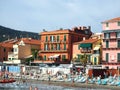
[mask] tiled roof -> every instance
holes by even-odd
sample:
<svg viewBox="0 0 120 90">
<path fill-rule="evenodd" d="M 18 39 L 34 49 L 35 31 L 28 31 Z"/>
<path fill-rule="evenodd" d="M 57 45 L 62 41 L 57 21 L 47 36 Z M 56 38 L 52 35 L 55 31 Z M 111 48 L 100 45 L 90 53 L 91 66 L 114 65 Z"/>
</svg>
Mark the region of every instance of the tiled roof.
<svg viewBox="0 0 120 90">
<path fill-rule="evenodd" d="M 99 40 L 97 39 L 89 39 L 85 40 L 82 40 L 84 41 L 74 43 L 74 44 L 83 43 L 93 43 Z"/>
<path fill-rule="evenodd" d="M 25 44 L 39 45 L 40 45 L 40 40 L 37 40 L 29 38 L 23 38 L 21 39 L 15 39 L 7 40 L 3 42 L 0 43 L 0 46 L 5 47 L 11 47 L 12 49 L 13 45 L 14 44 L 19 44 L 22 39 Z"/>
<path fill-rule="evenodd" d="M 40 45 L 40 40 L 37 40 L 29 38 L 24 38 L 20 40 L 24 40 L 22 41 L 26 44 L 29 44 Z"/>
<path fill-rule="evenodd" d="M 13 44 L 9 43 L 0 43 L 0 46 L 3 47 L 12 48 L 13 46 Z"/>
<path fill-rule="evenodd" d="M 120 17 L 118 17 L 108 20 L 107 20 L 102 23 L 111 22 L 115 22 L 120 21 Z"/>
</svg>

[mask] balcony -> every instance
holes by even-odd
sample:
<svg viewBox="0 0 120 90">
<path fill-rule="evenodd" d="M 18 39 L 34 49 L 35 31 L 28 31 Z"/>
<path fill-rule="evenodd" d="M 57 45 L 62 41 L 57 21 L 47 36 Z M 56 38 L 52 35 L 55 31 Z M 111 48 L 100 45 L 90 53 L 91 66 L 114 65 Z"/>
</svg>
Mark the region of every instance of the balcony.
<svg viewBox="0 0 120 90">
<path fill-rule="evenodd" d="M 58 50 L 54 49 L 55 50 L 40 50 L 40 52 L 49 52 L 47 53 L 54 52 L 68 52 L 70 50 L 66 49 L 67 50 L 62 49 Z"/>
<path fill-rule="evenodd" d="M 60 40 L 59 41 L 55 40 L 53 41 L 43 41 L 43 43 L 53 43 L 51 44 L 56 43 L 68 43 L 68 41 Z"/>
<path fill-rule="evenodd" d="M 107 48 L 102 48 L 102 50 L 120 50 L 120 46 L 119 48 L 117 47 L 116 47 L 112 48 L 114 47 L 111 47 Z"/>
<path fill-rule="evenodd" d="M 82 53 L 92 53 L 93 50 L 86 49 L 82 49 L 81 52 Z"/>
</svg>

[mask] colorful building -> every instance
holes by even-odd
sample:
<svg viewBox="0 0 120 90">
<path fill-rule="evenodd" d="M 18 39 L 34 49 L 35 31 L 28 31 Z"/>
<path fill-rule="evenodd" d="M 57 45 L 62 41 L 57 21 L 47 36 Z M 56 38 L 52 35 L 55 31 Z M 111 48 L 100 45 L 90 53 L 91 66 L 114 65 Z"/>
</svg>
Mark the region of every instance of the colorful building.
<svg viewBox="0 0 120 90">
<path fill-rule="evenodd" d="M 120 17 L 116 17 L 118 18 L 115 18 L 102 22 L 103 34 L 103 49 L 102 47 L 103 51 L 103 58 L 102 56 L 103 63 L 103 67 L 110 69 L 117 69 L 120 65 Z"/>
<path fill-rule="evenodd" d="M 0 62 L 7 61 L 8 59 L 8 52 L 12 52 L 13 50 L 13 45 L 15 42 L 15 40 L 11 39 L 12 40 L 7 40 L 3 42 L 0 43 Z"/>
<path fill-rule="evenodd" d="M 52 31 L 48 31 L 42 32 L 40 33 L 41 39 L 41 49 L 39 54 L 40 60 L 36 60 L 33 62 L 38 63 L 47 63 L 62 64 L 67 63 L 67 64 L 71 62 L 72 56 L 72 45 L 74 42 L 81 41 L 83 37 L 88 38 L 90 37 L 92 33 L 89 26 L 88 28 L 86 27 L 76 27 L 71 30 L 69 29 L 64 29 L 63 31 L 63 29 Z"/>
<path fill-rule="evenodd" d="M 100 64 L 101 56 L 101 39 L 95 39 L 89 38 L 91 39 L 84 40 L 80 42 L 77 42 L 73 44 L 73 61 L 75 57 L 76 60 L 74 62 L 77 60 L 78 60 L 77 63 L 79 61 L 80 62 L 82 55 L 86 55 L 87 57 L 87 64 L 97 65 Z"/>
<path fill-rule="evenodd" d="M 25 62 L 22 60 L 25 60 L 27 58 L 32 57 L 32 52 L 33 48 L 35 50 L 40 50 L 40 40 L 36 40 L 29 38 L 24 38 L 20 39 L 13 39 L 2 43 L 0 44 L 4 46 L 4 48 L 3 46 L 1 50 L 5 51 L 3 52 L 4 54 L 0 54 L 2 57 L 4 57 L 4 55 L 6 55 L 6 60 L 4 60 L 4 58 L 3 59 L 3 63 L 10 64 L 19 64 L 23 62 L 21 61 Z M 8 49 L 8 45 L 10 49 L 9 51 Z M 1 51 L 0 53 L 2 53 Z"/>
</svg>

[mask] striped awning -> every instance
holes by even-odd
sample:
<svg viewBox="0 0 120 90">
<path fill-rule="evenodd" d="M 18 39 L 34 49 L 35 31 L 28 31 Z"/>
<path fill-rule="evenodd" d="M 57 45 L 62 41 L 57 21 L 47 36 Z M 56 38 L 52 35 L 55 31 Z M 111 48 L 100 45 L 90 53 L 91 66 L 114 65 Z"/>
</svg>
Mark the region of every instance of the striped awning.
<svg viewBox="0 0 120 90">
<path fill-rule="evenodd" d="M 98 46 L 95 46 L 93 50 L 99 50 L 100 49 L 100 45 L 96 45 Z"/>
</svg>

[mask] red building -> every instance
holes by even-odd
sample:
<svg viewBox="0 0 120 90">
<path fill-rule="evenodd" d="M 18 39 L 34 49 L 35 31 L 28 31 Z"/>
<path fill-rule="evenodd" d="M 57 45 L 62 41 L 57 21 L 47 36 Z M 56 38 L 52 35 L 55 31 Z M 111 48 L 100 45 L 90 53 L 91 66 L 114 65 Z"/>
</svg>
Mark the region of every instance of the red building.
<svg viewBox="0 0 120 90">
<path fill-rule="evenodd" d="M 71 30 L 69 29 L 50 31 L 41 32 L 40 34 L 41 38 L 41 49 L 39 53 L 39 56 L 40 60 L 33 61 L 36 63 L 54 63 L 59 64 L 66 63 L 70 63 L 72 58 L 72 44 L 75 42 L 80 41 L 84 38 L 82 37 L 88 38 L 90 37 L 92 33 L 89 26 L 88 28 L 86 27 L 76 27 Z"/>
</svg>

